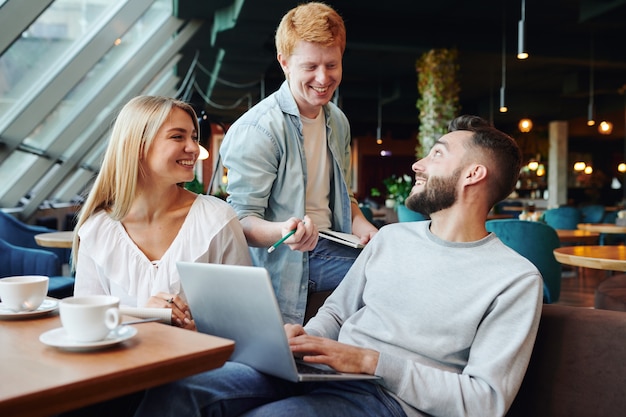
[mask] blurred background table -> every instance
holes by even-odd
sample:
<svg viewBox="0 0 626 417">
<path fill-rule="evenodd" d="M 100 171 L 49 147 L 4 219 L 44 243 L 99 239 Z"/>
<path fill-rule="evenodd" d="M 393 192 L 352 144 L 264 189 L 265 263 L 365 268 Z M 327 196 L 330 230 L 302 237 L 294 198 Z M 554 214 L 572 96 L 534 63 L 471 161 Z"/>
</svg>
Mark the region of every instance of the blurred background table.
<svg viewBox="0 0 626 417">
<path fill-rule="evenodd" d="M 626 233 L 626 226 L 620 226 L 616 224 L 610 223 L 581 223 L 577 225 L 578 229 L 592 232 L 603 233 L 623 234 Z"/>
<path fill-rule="evenodd" d="M 34 238 L 38 245 L 47 247 L 66 248 L 71 248 L 73 239 L 73 231 L 61 231 L 55 232 L 36 234 Z"/>
<path fill-rule="evenodd" d="M 557 234 L 561 243 L 572 244 L 578 244 L 593 245 L 598 243 L 600 234 L 599 232 L 593 232 L 585 230 L 574 230 L 556 229 Z"/>
<path fill-rule="evenodd" d="M 626 246 L 620 245 L 588 245 L 583 246 L 569 246 L 557 248 L 553 251 L 556 259 L 561 263 L 569 265 L 590 268 L 614 271 L 626 271 Z"/>
</svg>

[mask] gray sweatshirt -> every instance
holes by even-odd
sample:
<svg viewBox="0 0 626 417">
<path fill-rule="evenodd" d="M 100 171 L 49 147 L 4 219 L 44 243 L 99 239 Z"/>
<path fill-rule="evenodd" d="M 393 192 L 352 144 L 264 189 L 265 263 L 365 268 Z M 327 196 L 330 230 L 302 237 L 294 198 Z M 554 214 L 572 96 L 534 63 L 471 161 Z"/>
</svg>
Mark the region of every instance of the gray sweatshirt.
<svg viewBox="0 0 626 417">
<path fill-rule="evenodd" d="M 519 389 L 530 358 L 538 326 L 542 305 L 542 277 L 532 263 L 506 246 L 493 233 L 476 242 L 458 243 L 443 241 L 429 231 L 430 221 L 394 224 L 383 227 L 362 252 L 342 282 L 313 319 L 304 327 L 308 333 L 326 337 L 348 344 L 380 351 L 376 374 L 384 378 L 381 383 L 399 402 L 408 416 L 500 416 L 505 414 Z"/>
</svg>

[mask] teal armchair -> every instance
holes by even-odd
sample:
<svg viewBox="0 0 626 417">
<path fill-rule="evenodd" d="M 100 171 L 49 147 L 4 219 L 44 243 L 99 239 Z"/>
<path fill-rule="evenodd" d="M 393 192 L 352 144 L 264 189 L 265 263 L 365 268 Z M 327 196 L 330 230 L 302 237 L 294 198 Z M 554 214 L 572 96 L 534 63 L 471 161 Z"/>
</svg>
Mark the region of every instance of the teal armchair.
<svg viewBox="0 0 626 417">
<path fill-rule="evenodd" d="M 419 221 L 428 220 L 428 218 L 422 214 L 414 211 L 408 208 L 403 204 L 397 204 L 396 209 L 399 222 L 406 222 Z"/>
<path fill-rule="evenodd" d="M 37 249 L 25 248 L 9 244 L 0 238 L 0 278 L 19 275 L 44 275 L 49 277 L 48 296 L 59 298 L 64 298 L 73 295 L 74 287 L 74 277 L 60 276 L 61 266 L 59 258 L 53 253 L 45 250 Z"/>
<path fill-rule="evenodd" d="M 544 303 L 550 304 L 559 300 L 561 286 L 561 265 L 554 256 L 553 250 L 560 247 L 560 241 L 556 232 L 553 228 L 540 222 L 525 221 L 516 219 L 498 219 L 486 221 L 487 231 L 495 233 L 503 243 L 531 261 L 537 268 L 543 277 Z"/>
<path fill-rule="evenodd" d="M 582 223 L 601 223 L 605 215 L 605 206 L 600 204 L 586 204 L 588 205 L 581 206 L 580 210 L 582 214 Z"/>
<path fill-rule="evenodd" d="M 554 229 L 571 230 L 575 230 L 578 228 L 578 224 L 583 222 L 583 215 L 581 210 L 577 207 L 565 206 L 549 209 L 544 212 L 542 216 L 543 221 Z"/>
<path fill-rule="evenodd" d="M 45 248 L 37 244 L 34 238 L 35 235 L 42 233 L 56 232 L 56 230 L 41 226 L 33 225 L 22 222 L 13 216 L 0 210 L 0 238 L 11 244 L 16 246 L 34 249 L 43 250 L 54 253 L 62 263 L 69 263 L 71 250 L 60 248 Z"/>
</svg>

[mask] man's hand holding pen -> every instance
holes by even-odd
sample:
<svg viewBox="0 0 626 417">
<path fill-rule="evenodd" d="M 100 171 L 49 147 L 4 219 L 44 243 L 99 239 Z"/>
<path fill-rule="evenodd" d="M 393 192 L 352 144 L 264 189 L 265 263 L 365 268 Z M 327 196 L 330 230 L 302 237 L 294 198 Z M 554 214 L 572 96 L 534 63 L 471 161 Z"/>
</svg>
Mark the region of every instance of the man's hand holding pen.
<svg viewBox="0 0 626 417">
<path fill-rule="evenodd" d="M 272 252 L 274 248 L 283 243 L 289 246 L 290 250 L 309 251 L 315 248 L 318 238 L 318 231 L 317 227 L 308 216 L 304 215 L 304 219 L 300 219 L 293 217 L 283 223 L 282 232 L 283 238 L 277 242 L 268 249 L 268 252 Z"/>
</svg>

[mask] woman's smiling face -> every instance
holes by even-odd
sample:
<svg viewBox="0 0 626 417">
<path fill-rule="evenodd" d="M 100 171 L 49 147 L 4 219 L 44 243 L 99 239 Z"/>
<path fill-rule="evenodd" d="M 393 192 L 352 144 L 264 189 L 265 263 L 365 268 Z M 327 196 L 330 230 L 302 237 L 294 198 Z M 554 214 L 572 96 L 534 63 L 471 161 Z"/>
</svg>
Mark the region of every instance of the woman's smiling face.
<svg viewBox="0 0 626 417">
<path fill-rule="evenodd" d="M 192 181 L 194 177 L 194 166 L 199 154 L 198 135 L 193 121 L 190 115 L 182 109 L 174 107 L 165 123 L 160 127 L 143 163 L 143 171 L 146 177 L 158 182 L 160 180 L 173 184 Z"/>
</svg>

